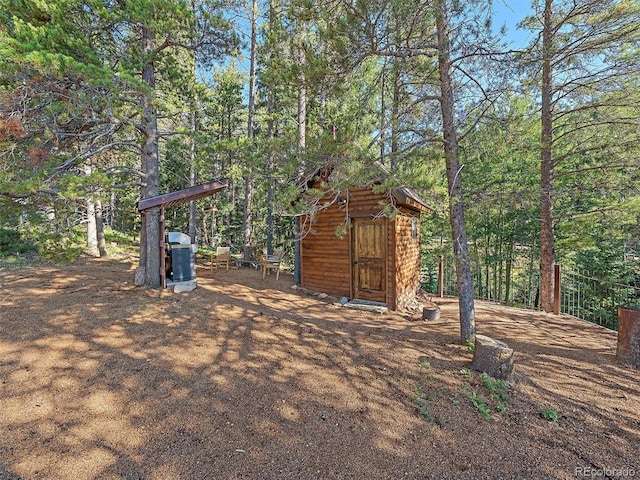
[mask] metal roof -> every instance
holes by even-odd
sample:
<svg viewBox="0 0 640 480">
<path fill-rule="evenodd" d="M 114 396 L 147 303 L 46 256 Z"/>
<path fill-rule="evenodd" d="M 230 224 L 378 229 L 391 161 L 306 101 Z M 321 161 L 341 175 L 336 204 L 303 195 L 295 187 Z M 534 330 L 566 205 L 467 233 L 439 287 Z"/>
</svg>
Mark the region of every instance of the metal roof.
<svg viewBox="0 0 640 480">
<path fill-rule="evenodd" d="M 138 212 L 142 212 L 151 208 L 158 207 L 162 207 L 166 208 L 175 205 L 187 202 L 215 194 L 220 191 L 229 186 L 229 179 L 221 179 L 221 180 L 199 185 L 149 198 L 140 200 L 137 205 Z"/>
</svg>

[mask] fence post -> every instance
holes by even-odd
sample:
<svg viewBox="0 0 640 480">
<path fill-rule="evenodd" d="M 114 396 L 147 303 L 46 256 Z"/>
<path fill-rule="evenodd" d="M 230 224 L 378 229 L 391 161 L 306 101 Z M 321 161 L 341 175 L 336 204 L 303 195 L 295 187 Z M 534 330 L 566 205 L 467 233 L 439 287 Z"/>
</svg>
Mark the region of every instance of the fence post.
<svg viewBox="0 0 640 480">
<path fill-rule="evenodd" d="M 554 264 L 554 296 L 553 311 L 554 315 L 560 315 L 561 297 L 561 265 L 557 264 Z"/>
<path fill-rule="evenodd" d="M 443 255 L 440 255 L 439 261 L 438 274 L 438 295 L 440 298 L 444 297 L 444 264 Z"/>
</svg>

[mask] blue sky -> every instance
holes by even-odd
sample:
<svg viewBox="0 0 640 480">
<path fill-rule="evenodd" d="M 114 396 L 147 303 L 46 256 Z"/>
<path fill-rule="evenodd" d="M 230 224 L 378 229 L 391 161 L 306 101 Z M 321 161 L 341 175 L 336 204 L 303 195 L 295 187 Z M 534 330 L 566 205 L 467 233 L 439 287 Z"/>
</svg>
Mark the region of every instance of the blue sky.
<svg viewBox="0 0 640 480">
<path fill-rule="evenodd" d="M 513 48 L 519 48 L 525 46 L 531 39 L 531 32 L 516 29 L 516 25 L 527 15 L 533 13 L 530 0 L 494 0 L 493 7 L 495 14 L 493 25 L 498 28 L 505 24 L 507 28 L 507 41 L 511 42 Z"/>
</svg>

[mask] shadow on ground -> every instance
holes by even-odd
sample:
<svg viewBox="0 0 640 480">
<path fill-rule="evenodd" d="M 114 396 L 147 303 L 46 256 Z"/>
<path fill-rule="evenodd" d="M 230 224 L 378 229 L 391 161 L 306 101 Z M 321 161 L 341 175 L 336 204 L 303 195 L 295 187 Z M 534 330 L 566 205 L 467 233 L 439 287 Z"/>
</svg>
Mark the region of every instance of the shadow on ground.
<svg viewBox="0 0 640 480">
<path fill-rule="evenodd" d="M 86 260 L 70 266 L 0 271 L 0 427 L 0 478 L 49 479 L 195 479 L 484 478 L 576 478 L 577 469 L 640 469 L 636 447 L 640 444 L 640 373 L 615 364 L 615 333 L 581 321 L 477 302 L 477 332 L 506 341 L 516 352 L 516 380 L 504 412 L 492 411 L 492 421 L 485 421 L 470 400 L 474 392 L 492 403 L 477 374 L 467 371 L 472 356 L 459 341 L 456 299 L 437 299 L 443 311 L 440 320 L 428 323 L 397 314 L 375 314 L 350 310 L 292 290 L 290 276 L 263 279 L 253 269 L 218 271 L 198 270 L 199 288 L 187 294 L 131 286 L 134 265 L 126 262 Z M 559 422 L 548 422 L 538 415 L 541 407 L 557 410 Z"/>
</svg>

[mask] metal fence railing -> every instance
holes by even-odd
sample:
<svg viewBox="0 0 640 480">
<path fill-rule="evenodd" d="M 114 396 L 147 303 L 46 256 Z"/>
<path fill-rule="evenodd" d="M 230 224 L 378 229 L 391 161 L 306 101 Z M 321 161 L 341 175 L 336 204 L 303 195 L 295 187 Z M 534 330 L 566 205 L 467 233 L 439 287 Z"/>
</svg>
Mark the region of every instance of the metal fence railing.
<svg viewBox="0 0 640 480">
<path fill-rule="evenodd" d="M 640 285 L 624 284 L 599 279 L 586 273 L 576 273 L 562 270 L 560 277 L 560 296 L 559 303 L 560 313 L 570 315 L 614 330 L 618 328 L 617 311 L 620 306 L 640 307 Z M 523 257 L 518 261 L 512 261 L 508 268 L 498 269 L 490 267 L 472 266 L 475 297 L 479 299 L 498 302 L 502 304 L 532 309 L 539 309 L 540 276 L 537 265 Z M 422 270 L 422 288 L 429 293 L 436 294 L 440 292 L 446 296 L 458 296 L 454 263 L 452 258 L 441 257 L 438 261 L 432 263 L 424 262 Z"/>
<path fill-rule="evenodd" d="M 473 263 L 471 268 L 473 277 L 475 298 L 502 303 L 507 305 L 535 309 L 539 309 L 539 300 L 540 282 L 539 271 L 534 263 L 526 256 L 522 256 L 509 262 L 508 266 L 486 266 Z M 441 256 L 434 262 L 425 261 L 422 266 L 421 277 L 422 288 L 429 293 L 438 294 L 440 288 L 445 296 L 458 296 L 455 268 L 453 256 Z M 439 283 L 442 276 L 442 285 Z"/>
<path fill-rule="evenodd" d="M 560 312 L 592 322 L 614 330 L 618 329 L 618 307 L 623 306 L 640 307 L 640 286 L 616 283 L 596 278 L 584 273 L 576 273 L 563 271 L 561 277 Z"/>
</svg>

